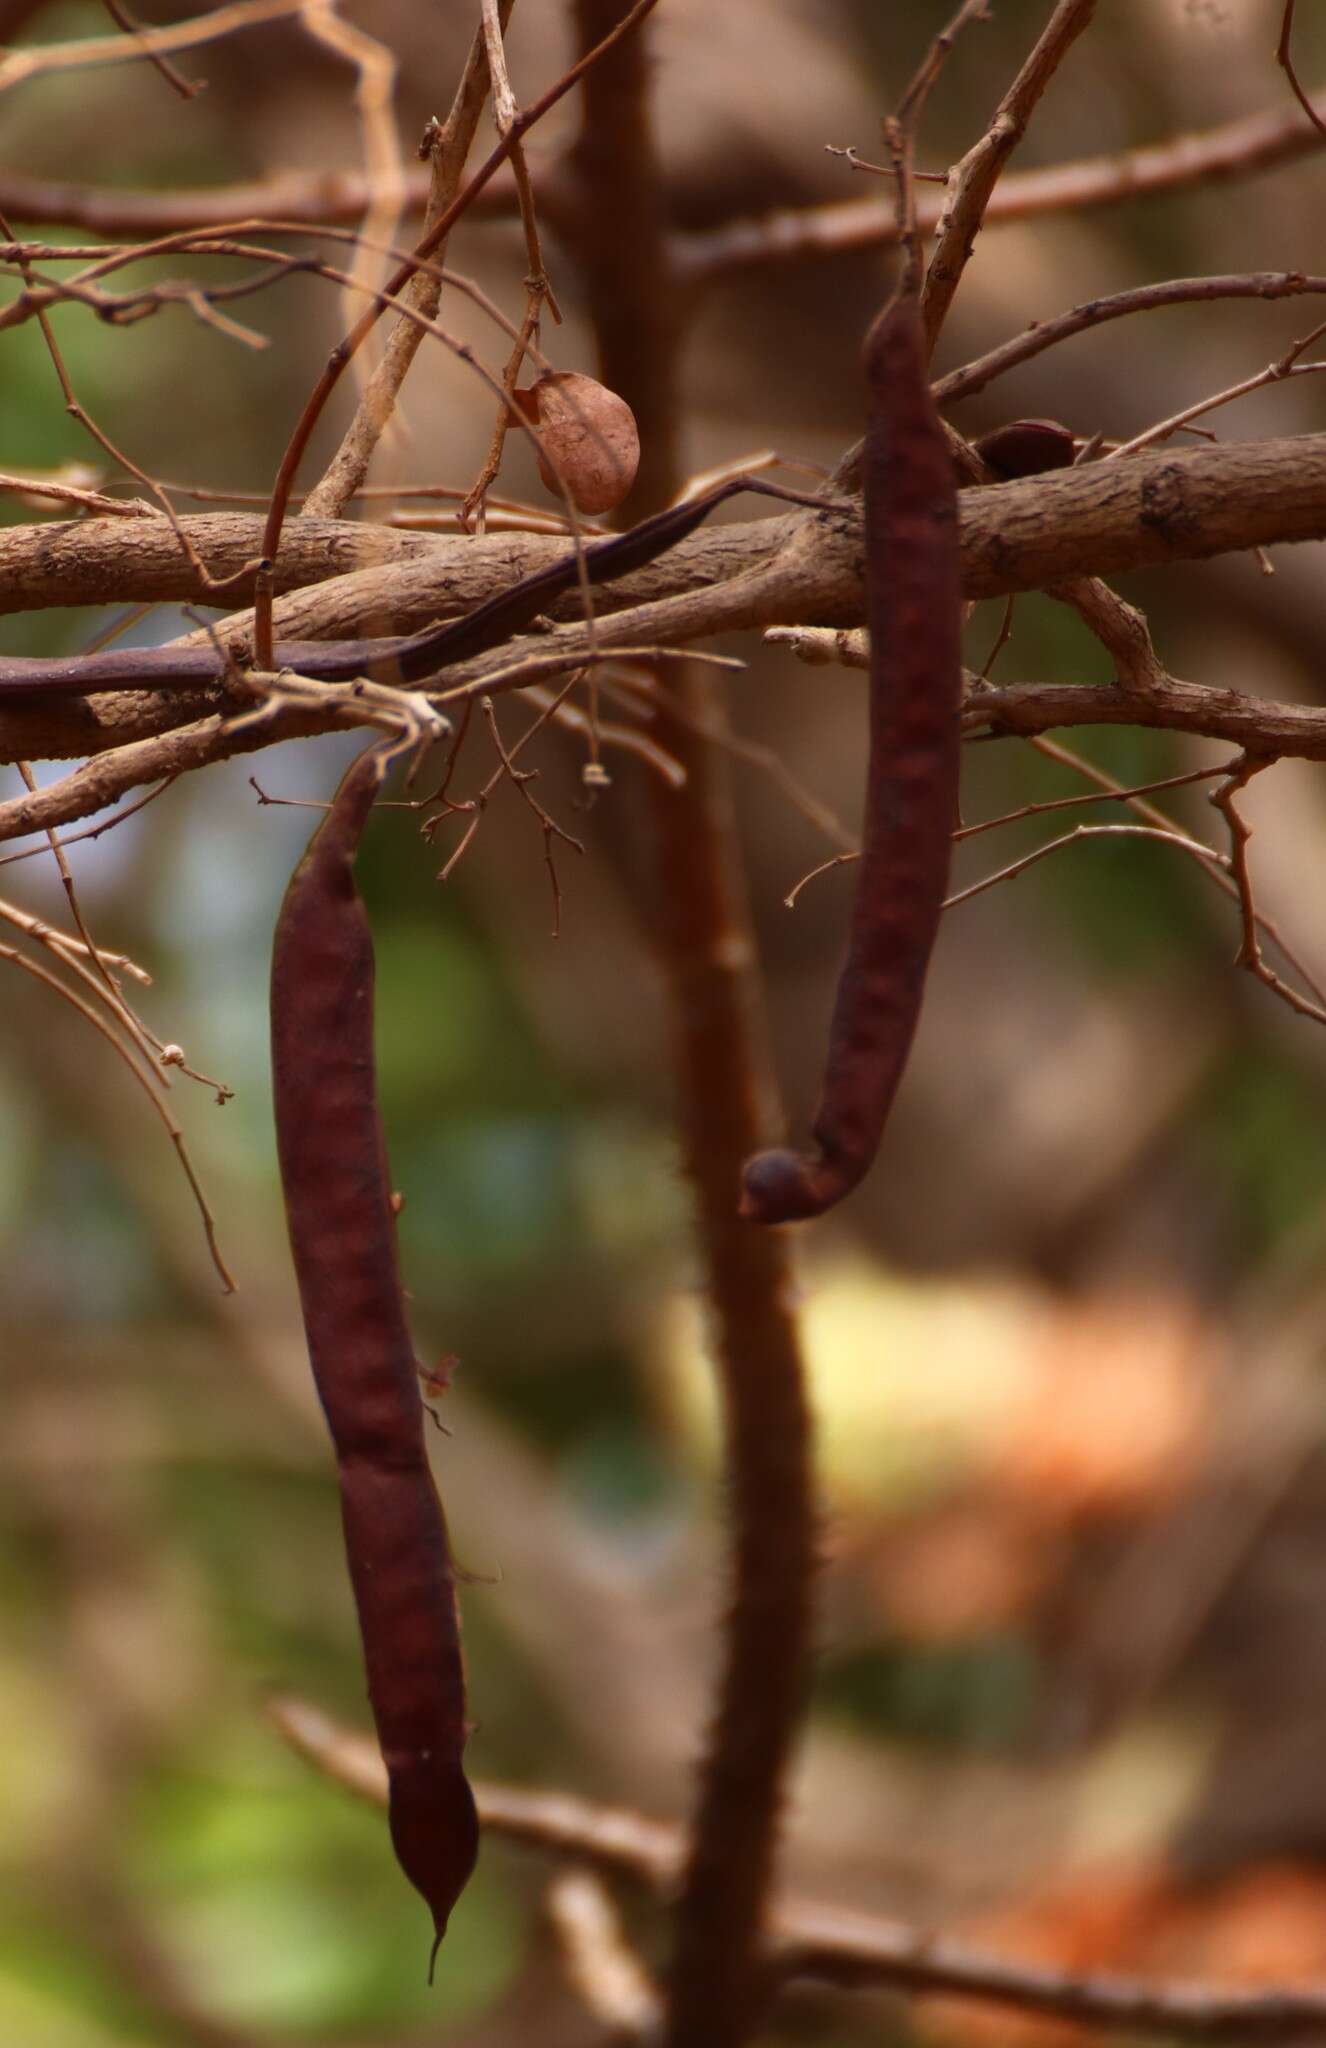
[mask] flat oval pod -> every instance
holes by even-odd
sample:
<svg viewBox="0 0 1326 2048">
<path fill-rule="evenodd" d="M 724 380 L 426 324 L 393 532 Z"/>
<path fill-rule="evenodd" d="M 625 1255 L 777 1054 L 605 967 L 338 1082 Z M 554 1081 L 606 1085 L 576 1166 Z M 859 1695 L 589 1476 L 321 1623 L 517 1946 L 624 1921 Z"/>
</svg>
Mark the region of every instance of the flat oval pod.
<svg viewBox="0 0 1326 2048">
<path fill-rule="evenodd" d="M 515 393 L 516 401 L 528 415 L 532 404 L 540 442 L 553 461 L 539 460 L 540 477 L 549 491 L 558 492 L 558 471 L 578 510 L 591 515 L 612 511 L 626 496 L 635 480 L 640 450 L 635 418 L 623 399 L 596 380 L 581 373 L 561 372 L 543 376 L 526 392 Z"/>
<path fill-rule="evenodd" d="M 973 445 L 977 453 L 1000 478 L 1005 480 L 1032 475 L 1071 465 L 1074 459 L 1076 444 L 1072 431 L 1057 421 L 1045 419 L 1025 419 L 1010 422 L 979 438 Z"/>
<path fill-rule="evenodd" d="M 461 1761 L 467 1728 L 455 1572 L 425 1449 L 422 1400 L 397 1263 L 395 1216 L 376 1083 L 373 1010 L 374 955 L 367 915 L 354 881 L 354 860 L 383 770 L 375 747 L 354 762 L 291 881 L 277 922 L 272 959 L 271 1005 L 274 1098 L 279 1161 L 293 1256 L 313 1372 L 336 1452 L 344 1533 L 376 1729 L 389 1778 L 391 1839 L 401 1868 L 431 1907 L 437 1943 L 476 1861 L 479 1825 Z"/>
<path fill-rule="evenodd" d="M 814 1152 L 775 1149 L 754 1156 L 744 1168 L 741 1214 L 770 1225 L 821 1214 L 856 1186 L 872 1163 L 909 1053 L 946 889 L 958 790 L 961 681 L 961 591 L 955 474 L 930 391 L 924 328 L 915 298 L 903 295 L 884 309 L 866 338 L 867 427 L 863 457 L 866 610 L 870 633 L 870 738 L 862 843 L 847 952 L 837 991 L 820 1102 L 812 1128 Z"/>
</svg>

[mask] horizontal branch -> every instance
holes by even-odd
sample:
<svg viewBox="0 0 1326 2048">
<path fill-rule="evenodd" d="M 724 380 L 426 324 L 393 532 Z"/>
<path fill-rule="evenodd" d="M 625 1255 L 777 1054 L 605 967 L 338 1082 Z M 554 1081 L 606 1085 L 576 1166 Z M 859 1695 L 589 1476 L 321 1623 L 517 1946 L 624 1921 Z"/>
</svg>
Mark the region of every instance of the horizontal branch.
<svg viewBox="0 0 1326 2048">
<path fill-rule="evenodd" d="M 190 602 L 215 605 L 218 594 L 207 590 L 168 521 L 151 507 L 135 521 L 58 521 L 0 530 L 0 614 L 76 605 Z M 284 592 L 360 569 L 373 569 L 427 558 L 438 546 L 433 536 L 348 521 L 301 518 L 284 534 L 275 570 L 275 589 Z M 234 579 L 226 594 L 235 602 L 250 597 L 262 533 L 261 517 L 248 514 L 198 514 L 183 516 L 178 523 L 211 576 L 219 583 Z"/>
<path fill-rule="evenodd" d="M 1049 586 L 1072 577 L 1326 536 L 1326 435 L 1158 451 L 961 493 L 963 569 L 968 596 L 986 597 Z M 710 528 L 600 594 L 596 645 L 679 645 L 720 632 L 784 623 L 855 625 L 861 617 L 861 537 L 855 511 L 835 507 L 827 512 Z M 415 558 L 358 571 L 288 595 L 277 607 L 277 632 L 292 639 L 345 638 L 388 623 L 406 630 L 479 602 L 562 553 L 560 540 L 523 534 L 429 540 L 329 522 L 337 550 L 414 542 Z M 7 550 L 13 575 L 71 604 L 107 587 L 118 563 L 121 602 L 159 596 L 158 576 L 177 589 L 187 569 L 164 522 L 141 520 L 15 529 L 0 539 L 0 575 Z M 67 758 L 152 739 L 218 708 L 219 696 L 116 693 L 70 705 L 55 699 L 0 711 L 0 758 Z M 1225 700 L 1217 723 L 1207 718 L 1209 693 L 1176 683 L 1171 699 L 1150 705 L 1150 721 L 1232 737 L 1235 713 L 1243 720 L 1238 743 L 1278 751 L 1318 750 L 1318 735 L 1289 707 L 1276 707 L 1276 733 L 1293 745 L 1257 737 L 1255 700 Z M 59 811 L 70 791 L 59 785 L 0 804 L 0 837 L 90 814 Z M 448 672 L 448 687 L 489 688 L 512 657 L 501 649 Z M 538 635 L 539 654 L 569 660 L 589 644 L 576 622 Z M 230 525 L 238 548 L 256 537 L 257 521 L 237 516 L 208 526 Z M 250 625 L 243 614 L 219 628 L 222 639 L 242 647 Z M 123 794 L 134 783 L 98 777 L 101 802 Z M 146 528 L 157 528 L 150 567 L 139 545 Z M 1098 708 L 1116 723 L 1121 711 L 1104 692 Z M 1069 688 L 1058 701 L 1069 714 L 1084 698 Z M 137 758 L 153 777 L 167 771 L 149 755 Z M 1148 699 L 1138 696 L 1136 723 L 1148 723 Z M 575 614 L 575 598 L 563 598 L 553 611 Z M 298 520 L 290 528 L 292 548 L 304 541 Z M 83 806 L 93 793 L 91 777 L 79 786 Z M 61 561 L 58 587 L 48 570 Z"/>
<path fill-rule="evenodd" d="M 1322 149 L 1323 138 L 1294 108 L 1284 107 L 1119 153 L 1007 174 L 993 193 L 982 223 L 987 228 L 1042 215 L 1121 203 L 1156 193 L 1263 170 Z M 752 267 L 890 244 L 897 239 L 893 201 L 872 196 L 778 211 L 678 237 L 674 262 L 677 275 L 691 284 Z M 935 230 L 942 207 L 942 192 L 917 194 L 917 225 L 926 236 Z M 1313 101 L 1326 118 L 1326 93 Z"/>
<path fill-rule="evenodd" d="M 963 583 L 968 597 L 990 597 L 1036 588 L 1071 576 L 1105 573 L 1326 536 L 1326 435 L 1144 451 L 1135 456 L 962 492 Z M 345 521 L 293 520 L 276 563 L 276 588 L 298 592 L 277 609 L 278 630 L 287 638 L 351 637 L 392 624 L 402 632 L 478 604 L 566 552 L 560 538 L 511 532 L 481 537 L 423 535 Z M 599 595 L 604 612 L 721 583 L 783 560 L 784 581 L 762 592 L 763 618 L 754 612 L 742 625 L 797 621 L 852 624 L 860 618 L 859 527 L 833 508 L 832 515 L 803 515 L 710 527 Z M 0 606 L 12 610 L 105 603 L 214 602 L 163 518 L 126 522 L 53 522 L 0 532 Z M 249 595 L 263 521 L 249 514 L 187 515 L 179 523 L 214 578 L 235 577 L 235 595 Z M 226 622 L 225 637 L 235 643 L 248 630 L 247 617 Z M 816 544 L 789 551 L 787 542 L 814 527 Z M 700 612 L 684 617 L 687 636 L 707 630 Z M 714 617 L 728 624 L 726 600 L 714 592 Z M 575 599 L 563 599 L 554 615 L 573 614 Z M 780 590 L 794 603 L 779 613 Z"/>
<path fill-rule="evenodd" d="M 1326 759 L 1326 707 L 1269 701 L 1228 689 L 1194 684 L 1168 674 L 1152 654 L 1140 682 L 1099 685 L 1027 682 L 997 686 L 967 671 L 962 721 L 965 736 L 1033 737 L 1058 727 L 1112 724 L 1168 729 L 1232 744 L 1247 754 L 1317 760 Z M 863 629 L 775 628 L 766 631 L 767 642 L 785 646 L 810 666 L 838 665 L 864 670 L 869 666 L 869 638 Z"/>
<path fill-rule="evenodd" d="M 1326 708 L 1262 700 L 1234 690 L 1199 685 L 1166 675 L 1139 691 L 1096 685 L 1023 683 L 985 688 L 970 697 L 963 713 L 964 729 L 1011 736 L 1031 737 L 1055 728 L 1108 724 L 1176 730 L 1234 745 L 1251 754 L 1326 761 Z"/>
<path fill-rule="evenodd" d="M 886 1988 L 972 1999 L 1099 2025 L 1194 2038 L 1283 2039 L 1326 2026 L 1326 1989 L 1232 1988 L 1203 1983 L 1150 1981 L 1102 1973 L 1080 1974 L 994 1954 L 901 1922 L 793 1899 L 774 1907 L 768 1968 L 776 1979 L 803 1977 L 850 1987 Z M 479 1783 L 475 1795 L 484 1829 L 549 1854 L 590 1864 L 606 1876 L 626 1877 L 664 1895 L 671 1893 L 685 1853 L 685 1830 L 625 1811 L 599 1807 L 575 1796 Z M 288 1742 L 326 1775 L 380 1806 L 386 1803 L 386 1775 L 375 1744 L 340 1727 L 307 1702 L 279 1696 L 269 1703 L 270 1717 Z"/>
<path fill-rule="evenodd" d="M 338 169 L 309 173 L 286 172 L 246 184 L 170 190 L 98 186 L 31 177 L 9 168 L 0 170 L 0 212 L 16 223 L 78 227 L 107 236 L 157 236 L 181 230 L 271 219 L 352 226 L 367 212 L 371 195 L 362 173 Z M 1273 168 L 1323 148 L 1323 137 L 1291 106 L 1280 106 L 1220 125 L 1118 153 L 1008 174 L 1001 182 L 984 217 L 986 228 L 1051 213 L 1098 207 Z M 888 244 L 896 234 L 891 203 L 873 195 L 788 209 L 673 236 L 671 265 L 674 276 L 693 285 L 741 269 Z M 504 176 L 476 202 L 474 213 L 515 212 L 515 182 Z M 408 170 L 402 202 L 407 215 L 422 214 L 428 191 L 428 172 Z M 918 193 L 918 225 L 929 235 L 937 224 L 943 194 Z M 1312 101 L 1326 119 L 1326 93 Z"/>
</svg>

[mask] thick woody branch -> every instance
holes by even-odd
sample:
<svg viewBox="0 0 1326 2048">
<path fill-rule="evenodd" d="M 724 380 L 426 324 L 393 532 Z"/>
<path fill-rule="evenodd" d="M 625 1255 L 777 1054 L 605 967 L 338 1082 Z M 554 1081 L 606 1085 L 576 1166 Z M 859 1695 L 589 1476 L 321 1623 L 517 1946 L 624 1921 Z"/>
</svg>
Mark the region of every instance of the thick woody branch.
<svg viewBox="0 0 1326 2048">
<path fill-rule="evenodd" d="M 154 514 L 134 520 L 53 522 L 0 530 L 0 612 L 11 613 L 60 606 L 170 602 L 214 603 L 166 518 Z M 344 521 L 301 518 L 284 536 L 275 568 L 275 588 L 284 592 L 358 570 L 420 560 L 430 555 L 438 544 L 429 536 Z M 262 518 L 245 514 L 183 515 L 180 528 L 216 582 L 232 579 L 235 598 L 244 599 L 252 594 L 252 572 L 261 542 Z"/>
<path fill-rule="evenodd" d="M 963 587 L 973 599 L 1047 587 L 1070 578 L 1326 536 L 1326 435 L 1155 452 L 962 493 Z M 697 534 L 642 571 L 598 591 L 598 646 L 685 643 L 717 633 L 786 623 L 855 626 L 861 618 L 861 536 L 854 510 L 835 510 L 724 527 Z M 289 594 L 277 607 L 277 633 L 288 638 L 345 637 L 389 624 L 404 631 L 479 602 L 565 551 L 556 538 L 515 534 L 437 540 L 322 521 L 322 559 L 363 559 L 356 551 L 380 547 L 386 563 Z M 27 602 L 93 603 L 114 588 L 122 602 L 200 594 L 164 520 L 18 528 L 0 538 L 0 572 L 32 592 Z M 72 706 L 58 701 L 0 709 L 0 758 L 56 758 L 93 753 L 170 730 L 215 707 L 205 700 L 119 693 Z M 228 528 L 235 560 L 257 533 L 257 521 L 239 517 L 185 522 L 219 550 L 218 529 Z M 501 650 L 452 673 L 446 683 L 483 682 L 511 657 Z M 571 624 L 533 642 L 541 652 L 571 652 L 586 645 L 581 627 Z M 296 521 L 287 542 L 305 573 L 317 569 L 300 551 L 307 538 Z M 226 642 L 243 647 L 249 628 L 246 615 L 220 629 Z M 568 596 L 552 609 L 574 618 L 577 602 Z M 0 806 L 0 829 L 12 830 L 10 806 Z M 279 568 L 288 581 L 293 564 L 284 549 Z"/>
<path fill-rule="evenodd" d="M 1326 536 L 1326 434 L 1143 452 L 1124 461 L 1094 464 L 961 494 L 964 585 L 968 597 L 991 597 L 1063 580 Z M 300 520 L 285 535 L 276 566 L 276 588 L 292 593 L 276 611 L 278 633 L 291 638 L 344 637 L 372 629 L 409 631 L 442 615 L 470 608 L 567 552 L 564 540 L 542 535 L 426 536 L 348 522 Z M 785 622 L 855 623 L 860 615 L 858 511 L 836 505 L 824 515 L 798 515 L 717 527 L 692 536 L 650 565 L 596 592 L 596 606 L 606 613 L 658 598 L 701 592 L 701 603 L 678 613 L 679 632 L 652 637 L 689 638 L 727 626 Z M 209 601 L 165 520 L 55 522 L 0 532 L 0 582 L 5 610 L 105 603 Z M 255 557 L 262 521 L 248 514 L 185 516 L 180 525 L 214 576 L 234 575 Z M 779 569 L 747 616 L 735 621 L 724 583 L 776 563 Z M 247 615 L 226 623 L 224 638 L 238 644 L 249 630 Z M 577 600 L 568 596 L 553 611 L 573 615 Z"/>
</svg>

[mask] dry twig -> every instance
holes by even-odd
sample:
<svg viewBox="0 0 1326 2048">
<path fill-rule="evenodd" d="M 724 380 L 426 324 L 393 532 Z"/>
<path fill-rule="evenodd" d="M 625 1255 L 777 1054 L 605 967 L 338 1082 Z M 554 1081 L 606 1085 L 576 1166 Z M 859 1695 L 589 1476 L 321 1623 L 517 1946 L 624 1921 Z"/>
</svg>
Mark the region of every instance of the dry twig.
<svg viewBox="0 0 1326 2048">
<path fill-rule="evenodd" d="M 956 1937 L 849 1910 L 791 1898 L 778 1901 L 771 1912 L 766 1966 L 772 1983 L 804 1977 L 848 1987 L 892 1988 L 916 1994 L 937 1994 L 1130 2031 L 1197 2039 L 1291 2040 L 1326 2028 L 1326 1992 L 1316 1987 L 1273 1989 L 1130 1978 L 1103 1972 L 1079 1973 L 983 1951 Z M 573 1795 L 480 1783 L 474 1787 L 483 1828 L 546 1854 L 585 1863 L 605 1875 L 634 1880 L 665 1897 L 671 1892 L 686 1848 L 683 1828 L 621 1810 L 598 1807 Z M 279 1696 L 268 1701 L 268 1714 L 287 1741 L 320 1770 L 346 1788 L 381 1805 L 385 1800 L 385 1772 L 373 1743 L 341 1728 L 305 1701 Z"/>
<path fill-rule="evenodd" d="M 943 209 L 936 231 L 936 246 L 927 269 L 922 296 L 923 314 L 931 350 L 940 331 L 973 248 L 1002 168 L 1023 137 L 1036 105 L 1073 42 L 1089 26 L 1096 0 L 1059 0 L 1050 19 L 1002 100 L 985 135 L 949 174 Z"/>
</svg>

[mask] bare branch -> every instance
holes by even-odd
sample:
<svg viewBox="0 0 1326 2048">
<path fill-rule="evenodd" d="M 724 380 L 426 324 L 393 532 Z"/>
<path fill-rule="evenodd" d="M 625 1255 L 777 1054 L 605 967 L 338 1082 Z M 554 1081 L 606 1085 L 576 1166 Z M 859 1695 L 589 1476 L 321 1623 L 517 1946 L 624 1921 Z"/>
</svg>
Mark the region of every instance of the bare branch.
<svg viewBox="0 0 1326 2048">
<path fill-rule="evenodd" d="M 986 228 L 1053 213 L 1126 203 L 1157 193 L 1261 171 L 1322 148 L 1322 137 L 1291 113 L 1274 110 L 1113 155 L 1074 161 L 1003 176 L 992 194 L 983 216 Z M 891 244 L 897 235 L 892 206 L 872 196 L 780 211 L 679 237 L 674 247 L 678 277 L 694 286 L 741 268 L 798 261 L 813 255 Z M 943 209 L 942 199 L 922 191 L 917 198 L 918 226 L 923 235 L 934 232 Z M 4 198 L 13 181 L 0 177 L 0 200 L 25 220 L 61 219 L 65 214 L 32 212 Z M 1315 98 L 1326 110 L 1326 92 Z M 147 205 L 151 195 L 136 195 Z"/>
<path fill-rule="evenodd" d="M 1084 303 L 1063 314 L 1039 322 L 983 356 L 941 378 L 934 387 L 936 402 L 945 407 L 985 389 L 992 381 L 1078 333 L 1133 314 L 1179 305 L 1249 298 L 1274 299 L 1326 292 L 1326 279 L 1297 272 L 1257 272 L 1189 278 L 1155 283 Z"/>
<path fill-rule="evenodd" d="M 365 478 L 374 450 L 394 409 L 396 398 L 424 335 L 418 324 L 402 318 L 394 327 L 381 360 L 369 380 L 352 421 L 326 471 L 305 500 L 305 515 L 338 516 Z M 481 30 L 477 31 L 447 119 L 430 148 L 430 183 L 424 225 L 429 229 L 454 201 L 487 95 L 488 69 Z M 438 317 L 441 281 L 431 271 L 417 273 L 403 289 L 409 304 L 430 321 Z M 445 237 L 433 252 L 433 262 L 440 266 L 445 260 Z M 503 0 L 503 20 L 509 16 L 514 0 Z"/>
</svg>

